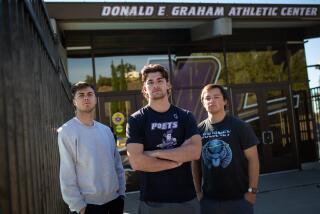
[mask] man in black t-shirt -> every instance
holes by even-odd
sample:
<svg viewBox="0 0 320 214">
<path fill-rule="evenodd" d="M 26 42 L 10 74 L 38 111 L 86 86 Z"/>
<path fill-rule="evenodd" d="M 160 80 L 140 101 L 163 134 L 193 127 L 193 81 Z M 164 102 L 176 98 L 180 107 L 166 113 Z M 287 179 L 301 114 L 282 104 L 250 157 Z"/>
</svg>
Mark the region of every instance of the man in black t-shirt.
<svg viewBox="0 0 320 214">
<path fill-rule="evenodd" d="M 127 152 L 132 168 L 140 172 L 140 198 L 139 213 L 146 213 L 150 214 L 157 213 L 196 214 L 200 213 L 200 207 L 196 197 L 191 170 L 190 161 L 199 159 L 201 151 L 201 138 L 198 133 L 196 121 L 190 112 L 182 109 L 170 104 L 168 97 L 170 90 L 170 84 L 168 80 L 168 74 L 163 66 L 156 64 L 151 64 L 144 67 L 141 72 L 143 85 L 142 91 L 144 95 L 148 100 L 148 105 L 131 115 L 127 124 Z"/>
<path fill-rule="evenodd" d="M 253 204 L 255 203 L 259 176 L 259 163 L 257 149 L 258 140 L 251 127 L 244 122 L 237 118 L 226 114 L 225 109 L 227 102 L 227 93 L 223 87 L 219 85 L 209 84 L 203 88 L 201 95 L 201 100 L 205 109 L 208 113 L 208 118 L 200 123 L 198 126 L 202 139 L 203 148 L 202 149 L 201 161 L 193 161 L 192 167 L 198 199 L 200 200 L 201 210 L 201 214 L 207 214 L 211 213 L 220 214 L 249 214 L 253 213 Z"/>
</svg>

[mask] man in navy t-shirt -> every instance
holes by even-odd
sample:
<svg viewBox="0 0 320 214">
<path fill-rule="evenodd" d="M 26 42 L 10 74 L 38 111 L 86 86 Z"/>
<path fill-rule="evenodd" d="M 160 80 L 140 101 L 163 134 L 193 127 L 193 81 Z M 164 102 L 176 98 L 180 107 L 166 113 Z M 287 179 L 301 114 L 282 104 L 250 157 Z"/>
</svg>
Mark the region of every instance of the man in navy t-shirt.
<svg viewBox="0 0 320 214">
<path fill-rule="evenodd" d="M 139 213 L 171 213 L 196 214 L 200 212 L 200 207 L 196 197 L 191 170 L 190 161 L 199 159 L 201 151 L 201 138 L 198 133 L 196 121 L 190 112 L 170 104 L 168 97 L 170 92 L 171 87 L 168 78 L 168 73 L 165 68 L 158 64 L 145 65 L 141 72 L 143 85 L 142 92 L 148 101 L 148 105 L 131 115 L 128 121 L 127 128 L 127 151 L 130 163 L 133 169 L 140 172 L 140 198 Z"/>
<path fill-rule="evenodd" d="M 227 102 L 227 94 L 224 88 L 219 85 L 209 84 L 202 89 L 201 100 L 204 107 L 208 113 L 208 118 L 200 123 L 198 127 L 202 137 L 203 148 L 202 149 L 201 161 L 194 161 L 192 166 L 198 199 L 201 200 L 201 214 L 253 214 L 253 204 L 255 203 L 259 176 L 259 163 L 257 149 L 258 140 L 251 127 L 243 121 L 235 117 L 226 114 L 225 109 Z"/>
</svg>

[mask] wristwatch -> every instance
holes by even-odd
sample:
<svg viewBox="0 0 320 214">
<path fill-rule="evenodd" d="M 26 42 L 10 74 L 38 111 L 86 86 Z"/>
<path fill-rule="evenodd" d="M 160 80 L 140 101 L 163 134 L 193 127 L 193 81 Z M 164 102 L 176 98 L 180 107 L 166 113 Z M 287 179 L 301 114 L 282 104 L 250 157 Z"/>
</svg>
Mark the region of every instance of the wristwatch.
<svg viewBox="0 0 320 214">
<path fill-rule="evenodd" d="M 248 192 L 255 194 L 259 193 L 258 192 L 258 189 L 253 187 L 249 187 L 248 190 Z"/>
</svg>

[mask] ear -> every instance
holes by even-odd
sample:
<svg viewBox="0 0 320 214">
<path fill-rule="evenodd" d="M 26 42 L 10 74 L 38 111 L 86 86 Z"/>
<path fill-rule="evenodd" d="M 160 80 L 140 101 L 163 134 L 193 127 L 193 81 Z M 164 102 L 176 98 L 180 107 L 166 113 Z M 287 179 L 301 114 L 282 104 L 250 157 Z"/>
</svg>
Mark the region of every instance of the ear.
<svg viewBox="0 0 320 214">
<path fill-rule="evenodd" d="M 149 97 L 147 93 L 145 84 L 143 84 L 142 90 L 141 90 L 143 95 L 147 100 L 148 98 Z"/>
<path fill-rule="evenodd" d="M 171 83 L 169 82 L 167 82 L 167 85 L 168 89 L 171 89 L 172 87 Z"/>
<path fill-rule="evenodd" d="M 146 87 L 144 83 L 142 89 L 143 93 L 146 93 Z"/>
</svg>

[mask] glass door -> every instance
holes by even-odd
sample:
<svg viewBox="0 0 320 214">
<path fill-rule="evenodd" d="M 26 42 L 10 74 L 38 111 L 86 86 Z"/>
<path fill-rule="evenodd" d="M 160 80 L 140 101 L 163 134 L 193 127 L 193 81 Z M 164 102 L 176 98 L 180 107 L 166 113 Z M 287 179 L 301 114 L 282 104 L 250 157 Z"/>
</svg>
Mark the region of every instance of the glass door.
<svg viewBox="0 0 320 214">
<path fill-rule="evenodd" d="M 251 125 L 259 140 L 258 149 L 262 173 L 286 170 L 294 169 L 298 168 L 298 164 L 296 144 L 294 133 L 293 115 L 291 105 L 289 98 L 289 94 L 288 85 L 273 85 L 269 84 L 263 85 L 259 84 L 259 85 L 248 87 L 239 87 L 241 86 L 232 87 L 232 97 L 234 114 Z"/>
<path fill-rule="evenodd" d="M 130 115 L 140 108 L 142 107 L 142 96 L 140 92 L 134 93 L 136 94 L 126 92 L 126 94 L 118 93 L 104 93 L 98 94 L 98 110 L 97 114 L 100 122 L 112 128 L 116 142 L 118 150 L 121 156 L 122 162 L 126 173 L 126 187 L 127 191 L 134 191 L 138 189 L 139 183 L 138 174 L 133 171 L 131 167 L 127 156 L 126 145 L 126 124 Z"/>
<path fill-rule="evenodd" d="M 292 110 L 289 103 L 289 94 L 287 89 L 281 88 L 273 89 L 269 88 L 265 88 L 263 91 L 262 98 L 261 102 L 267 103 L 263 107 L 264 117 L 264 126 L 262 134 L 262 143 L 264 144 L 263 149 L 268 150 L 266 158 L 267 168 L 268 171 L 274 171 L 287 170 L 297 168 L 296 152 L 294 139 L 293 126 Z"/>
<path fill-rule="evenodd" d="M 125 135 L 125 127 L 129 116 L 134 112 L 133 110 L 135 107 L 135 101 L 132 97 L 126 96 L 119 96 L 115 97 L 98 97 L 99 107 L 99 118 L 102 123 L 109 126 L 113 131 L 116 138 L 116 142 L 119 149 L 124 149 L 126 140 Z"/>
</svg>

